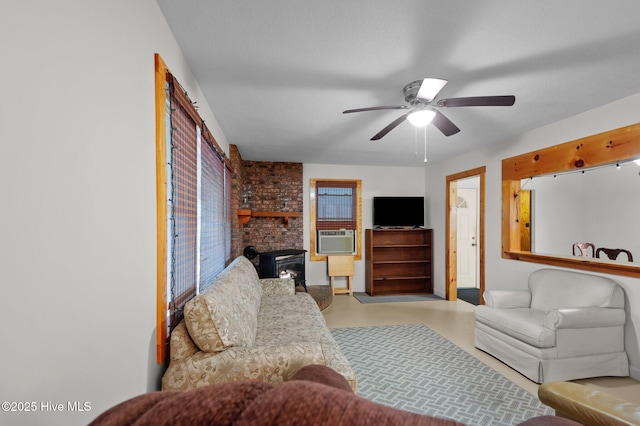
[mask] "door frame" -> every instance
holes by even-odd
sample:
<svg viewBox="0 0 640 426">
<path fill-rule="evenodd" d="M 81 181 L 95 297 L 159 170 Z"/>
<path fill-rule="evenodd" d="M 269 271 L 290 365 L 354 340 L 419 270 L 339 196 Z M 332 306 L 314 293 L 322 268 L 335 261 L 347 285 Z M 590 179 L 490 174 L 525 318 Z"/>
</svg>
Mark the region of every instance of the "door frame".
<svg viewBox="0 0 640 426">
<path fill-rule="evenodd" d="M 457 300 L 457 216 L 456 212 L 457 190 L 457 181 L 463 179 L 471 177 L 478 176 L 480 180 L 479 186 L 478 213 L 479 220 L 478 229 L 480 236 L 478 240 L 479 252 L 479 268 L 478 272 L 479 288 L 480 295 L 484 293 L 485 285 L 485 216 L 486 182 L 486 166 L 476 168 L 451 175 L 446 177 L 446 237 L 445 235 L 446 249 L 445 269 L 446 275 L 446 292 L 445 296 L 447 300 Z M 482 296 L 479 303 L 483 304 Z"/>
</svg>

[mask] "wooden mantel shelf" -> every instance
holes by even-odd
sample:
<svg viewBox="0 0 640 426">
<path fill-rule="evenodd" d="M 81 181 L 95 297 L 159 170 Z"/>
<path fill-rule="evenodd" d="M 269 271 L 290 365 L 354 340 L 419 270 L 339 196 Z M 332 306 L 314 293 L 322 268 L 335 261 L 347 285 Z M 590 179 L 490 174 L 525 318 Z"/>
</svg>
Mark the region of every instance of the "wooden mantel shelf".
<svg viewBox="0 0 640 426">
<path fill-rule="evenodd" d="M 289 218 L 294 217 L 301 217 L 303 212 L 267 212 L 253 211 L 246 209 L 239 209 L 238 212 L 239 224 L 240 226 L 248 222 L 253 217 L 265 217 L 282 218 L 285 228 L 287 228 L 289 223 Z"/>
</svg>

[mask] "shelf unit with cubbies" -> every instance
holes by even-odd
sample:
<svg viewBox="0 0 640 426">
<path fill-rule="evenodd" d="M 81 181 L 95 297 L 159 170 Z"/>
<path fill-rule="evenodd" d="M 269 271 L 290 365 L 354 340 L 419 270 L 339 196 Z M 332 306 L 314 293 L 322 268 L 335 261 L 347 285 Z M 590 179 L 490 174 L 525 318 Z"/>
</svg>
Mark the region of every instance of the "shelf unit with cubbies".
<svg viewBox="0 0 640 426">
<path fill-rule="evenodd" d="M 432 229 L 415 228 L 407 229 L 366 229 L 365 234 L 366 265 L 365 290 L 370 296 L 400 294 L 433 294 L 433 248 L 432 244 L 433 238 Z"/>
</svg>

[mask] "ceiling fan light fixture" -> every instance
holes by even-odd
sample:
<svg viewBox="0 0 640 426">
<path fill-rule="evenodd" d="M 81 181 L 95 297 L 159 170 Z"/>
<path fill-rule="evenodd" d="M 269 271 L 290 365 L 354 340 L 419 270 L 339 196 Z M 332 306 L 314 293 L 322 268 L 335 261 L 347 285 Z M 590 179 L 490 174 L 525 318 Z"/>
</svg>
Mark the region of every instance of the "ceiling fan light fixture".
<svg viewBox="0 0 640 426">
<path fill-rule="evenodd" d="M 436 112 L 432 110 L 426 109 L 421 109 L 415 111 L 411 113 L 407 116 L 407 120 L 413 125 L 417 127 L 423 127 L 427 125 L 432 121 L 436 114 Z"/>
</svg>

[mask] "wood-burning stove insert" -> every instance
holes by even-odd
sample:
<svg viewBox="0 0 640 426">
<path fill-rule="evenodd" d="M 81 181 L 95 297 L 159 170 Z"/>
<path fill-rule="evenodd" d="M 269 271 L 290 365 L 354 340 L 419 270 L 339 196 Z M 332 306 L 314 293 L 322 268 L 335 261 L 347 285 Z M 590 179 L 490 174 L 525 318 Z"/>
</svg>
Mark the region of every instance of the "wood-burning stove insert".
<svg viewBox="0 0 640 426">
<path fill-rule="evenodd" d="M 260 278 L 284 278 L 289 277 L 294 279 L 296 286 L 302 285 L 305 291 L 307 291 L 305 273 L 305 256 L 306 250 L 294 249 L 266 252 L 260 252 L 259 271 Z"/>
</svg>

